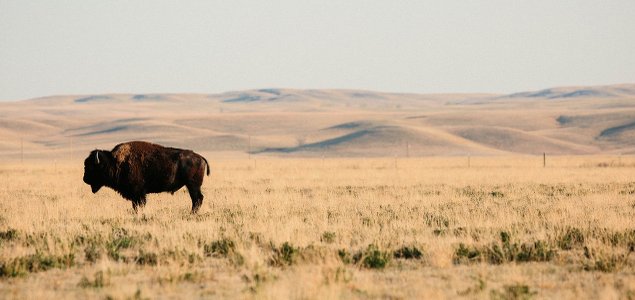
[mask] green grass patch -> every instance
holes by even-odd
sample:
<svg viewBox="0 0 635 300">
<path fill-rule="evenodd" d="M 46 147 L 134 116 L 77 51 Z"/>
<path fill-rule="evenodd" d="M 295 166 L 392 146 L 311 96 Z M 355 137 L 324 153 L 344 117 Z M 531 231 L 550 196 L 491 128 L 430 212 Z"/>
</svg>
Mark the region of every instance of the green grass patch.
<svg viewBox="0 0 635 300">
<path fill-rule="evenodd" d="M 113 228 L 110 239 L 106 243 L 106 248 L 108 256 L 112 259 L 116 261 L 122 261 L 127 262 L 128 258 L 120 254 L 121 249 L 128 249 L 134 246 L 142 243 L 142 240 L 135 236 L 129 233 L 126 229 L 122 228 Z"/>
<path fill-rule="evenodd" d="M 14 277 L 23 276 L 29 273 L 33 273 L 56 268 L 61 269 L 65 269 L 75 265 L 75 256 L 71 253 L 59 256 L 51 255 L 45 255 L 38 252 L 38 253 L 26 256 L 18 257 L 0 262 L 0 277 Z"/>
<path fill-rule="evenodd" d="M 512 242 L 511 234 L 503 230 L 500 234 L 500 242 L 491 243 L 490 245 L 480 246 L 469 246 L 461 243 L 455 251 L 453 261 L 456 264 L 462 264 L 476 262 L 484 262 L 492 264 L 501 264 L 509 262 L 544 262 L 553 260 L 557 253 L 555 247 L 544 241 L 539 240 L 532 243 L 525 243 L 521 244 L 517 242 Z"/>
</svg>

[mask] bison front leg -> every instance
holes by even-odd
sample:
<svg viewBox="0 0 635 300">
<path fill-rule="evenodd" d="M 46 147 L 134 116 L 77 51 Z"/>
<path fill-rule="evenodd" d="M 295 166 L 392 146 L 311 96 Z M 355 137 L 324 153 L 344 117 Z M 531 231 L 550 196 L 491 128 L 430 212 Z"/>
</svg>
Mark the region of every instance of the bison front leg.
<svg viewBox="0 0 635 300">
<path fill-rule="evenodd" d="M 144 195 L 137 197 L 136 198 L 132 200 L 132 207 L 135 214 L 138 212 L 138 208 L 141 207 L 141 208 L 145 207 L 146 201 L 146 196 Z"/>
<path fill-rule="evenodd" d="M 193 214 L 197 213 L 197 212 L 202 204 L 204 196 L 203 195 L 200 190 L 200 186 L 187 186 L 192 202 L 192 209 L 191 213 Z"/>
<path fill-rule="evenodd" d="M 135 214 L 138 212 L 138 201 L 136 200 L 132 200 L 132 208 Z"/>
</svg>

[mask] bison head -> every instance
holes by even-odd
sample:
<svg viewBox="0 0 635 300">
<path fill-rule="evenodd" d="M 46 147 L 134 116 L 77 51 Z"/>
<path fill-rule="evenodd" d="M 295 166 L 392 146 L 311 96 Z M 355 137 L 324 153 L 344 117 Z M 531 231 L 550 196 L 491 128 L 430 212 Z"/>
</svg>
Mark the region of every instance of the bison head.
<svg viewBox="0 0 635 300">
<path fill-rule="evenodd" d="M 110 165 L 112 161 L 110 152 L 101 150 L 93 150 L 88 157 L 84 160 L 84 172 L 83 181 L 91 186 L 92 192 L 95 193 L 107 182 Z"/>
</svg>

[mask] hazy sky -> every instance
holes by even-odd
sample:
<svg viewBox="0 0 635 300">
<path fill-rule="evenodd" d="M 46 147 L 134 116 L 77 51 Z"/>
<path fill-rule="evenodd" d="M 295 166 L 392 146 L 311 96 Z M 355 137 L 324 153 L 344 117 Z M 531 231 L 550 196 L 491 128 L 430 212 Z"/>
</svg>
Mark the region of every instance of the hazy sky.
<svg viewBox="0 0 635 300">
<path fill-rule="evenodd" d="M 0 100 L 13 100 L 58 94 L 193 92 L 212 93 L 233 90 L 272 87 L 307 88 L 348 88 L 403 92 L 512 92 L 564 85 L 584 85 L 635 82 L 635 1 L 508 1 L 446 1 L 255 1 L 0 1 Z"/>
</svg>

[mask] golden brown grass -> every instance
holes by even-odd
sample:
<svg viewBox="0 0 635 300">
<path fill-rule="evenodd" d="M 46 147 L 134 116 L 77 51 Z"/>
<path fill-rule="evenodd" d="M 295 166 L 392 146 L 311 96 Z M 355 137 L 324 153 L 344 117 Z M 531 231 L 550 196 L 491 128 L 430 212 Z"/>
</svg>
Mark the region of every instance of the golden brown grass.
<svg viewBox="0 0 635 300">
<path fill-rule="evenodd" d="M 190 201 L 185 191 L 150 196 L 146 208 L 134 215 L 130 204 L 107 188 L 94 195 L 82 181 L 81 163 L 0 165 L 0 295 L 9 298 L 175 298 L 219 297 L 244 298 L 498 298 L 635 298 L 635 157 L 549 157 L 547 169 L 542 167 L 542 157 L 520 157 L 472 157 L 467 169 L 467 158 L 357 159 L 274 159 L 210 161 L 213 173 L 204 183 L 205 200 L 199 215 L 189 215 Z"/>
</svg>

